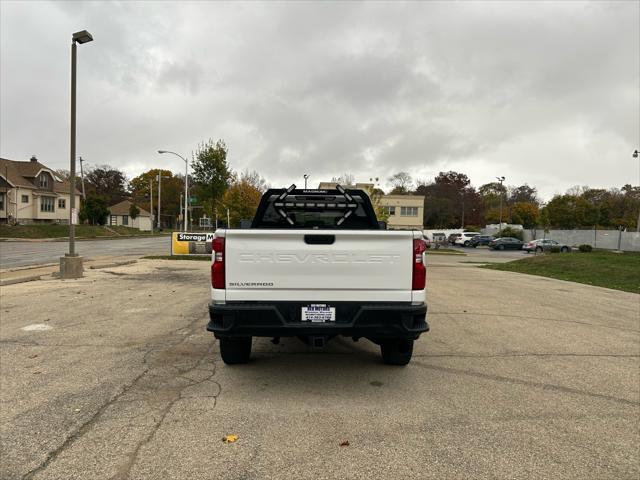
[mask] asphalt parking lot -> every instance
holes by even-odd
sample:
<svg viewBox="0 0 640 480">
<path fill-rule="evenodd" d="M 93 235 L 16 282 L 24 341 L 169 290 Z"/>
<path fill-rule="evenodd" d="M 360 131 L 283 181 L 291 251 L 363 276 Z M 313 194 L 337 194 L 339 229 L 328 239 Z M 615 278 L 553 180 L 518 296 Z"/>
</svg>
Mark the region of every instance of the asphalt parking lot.
<svg viewBox="0 0 640 480">
<path fill-rule="evenodd" d="M 321 352 L 313 352 L 295 339 L 274 346 L 266 338 L 254 341 L 254 359 L 249 365 L 229 367 L 220 362 L 213 336 L 206 332 L 209 263 L 141 260 L 132 265 L 89 271 L 84 279 L 67 281 L 49 280 L 1 287 L 0 362 L 0 428 L 2 443 L 0 479 L 93 479 L 434 478 L 514 478 L 637 479 L 640 474 L 640 295 L 538 277 L 479 269 L 466 257 L 429 255 L 428 287 L 430 332 L 417 341 L 413 362 L 405 368 L 382 365 L 377 347 L 365 341 L 336 340 Z M 220 441 L 227 434 L 239 435 L 235 444 Z"/>
</svg>

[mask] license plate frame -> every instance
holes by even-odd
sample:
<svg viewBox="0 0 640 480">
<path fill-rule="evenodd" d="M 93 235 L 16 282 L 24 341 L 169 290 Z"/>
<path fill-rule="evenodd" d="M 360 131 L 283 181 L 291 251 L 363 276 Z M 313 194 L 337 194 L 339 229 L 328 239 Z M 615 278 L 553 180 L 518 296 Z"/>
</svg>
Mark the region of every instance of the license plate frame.
<svg viewBox="0 0 640 480">
<path fill-rule="evenodd" d="M 311 323 L 335 323 L 336 319 L 336 307 L 326 304 L 309 304 L 301 307 L 301 321 Z"/>
</svg>

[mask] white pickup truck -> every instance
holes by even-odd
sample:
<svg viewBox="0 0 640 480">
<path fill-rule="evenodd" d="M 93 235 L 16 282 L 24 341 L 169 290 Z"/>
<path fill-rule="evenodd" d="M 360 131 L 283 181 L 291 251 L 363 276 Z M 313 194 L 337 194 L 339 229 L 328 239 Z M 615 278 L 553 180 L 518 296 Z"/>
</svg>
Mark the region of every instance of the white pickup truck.
<svg viewBox="0 0 640 480">
<path fill-rule="evenodd" d="M 351 337 L 355 340 L 364 337 L 380 345 L 383 361 L 388 364 L 407 365 L 411 359 L 414 340 L 430 328 L 426 322 L 424 242 L 420 231 L 389 231 L 379 224 L 367 193 L 361 190 L 346 190 L 339 186 L 334 190 L 297 190 L 293 184 L 289 189 L 270 189 L 263 196 L 250 229 L 220 229 L 215 232 L 212 247 L 210 321 L 207 327 L 219 339 L 221 356 L 226 364 L 247 363 L 250 357 L 253 336 L 272 337 L 275 344 L 283 337 L 297 337 L 316 348 L 322 348 L 328 340 L 338 335 Z"/>
</svg>

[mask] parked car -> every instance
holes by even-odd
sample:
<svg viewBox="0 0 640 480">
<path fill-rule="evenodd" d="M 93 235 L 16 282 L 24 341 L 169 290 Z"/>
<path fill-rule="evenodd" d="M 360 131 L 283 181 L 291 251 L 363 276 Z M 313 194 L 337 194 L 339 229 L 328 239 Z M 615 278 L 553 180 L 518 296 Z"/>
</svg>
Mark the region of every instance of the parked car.
<svg viewBox="0 0 640 480">
<path fill-rule="evenodd" d="M 451 245 L 454 245 L 455 241 L 458 237 L 462 235 L 461 233 L 453 233 L 449 235 L 447 239 L 447 243 Z"/>
<path fill-rule="evenodd" d="M 499 250 L 511 249 L 520 250 L 523 246 L 523 242 L 516 238 L 510 237 L 502 237 L 494 240 L 489 243 L 489 247 L 492 249 Z"/>
<path fill-rule="evenodd" d="M 454 244 L 456 245 L 463 246 L 467 247 L 471 245 L 471 240 L 475 237 L 480 235 L 480 233 L 476 232 L 463 232 L 461 235 L 454 240 Z"/>
<path fill-rule="evenodd" d="M 423 239 L 425 243 L 426 248 L 429 249 L 431 248 L 431 241 L 428 236 L 423 234 Z"/>
<path fill-rule="evenodd" d="M 560 249 L 560 252 L 565 253 L 570 251 L 572 248 L 568 245 L 559 243 L 559 242 L 549 239 L 539 239 L 526 243 L 523 247 L 528 253 L 533 251 L 538 252 L 549 251 L 551 248 L 556 247 Z"/>
<path fill-rule="evenodd" d="M 494 237 L 490 235 L 477 235 L 472 238 L 469 245 L 475 248 L 478 246 L 489 246 L 492 240 L 493 242 L 494 238 Z"/>
</svg>

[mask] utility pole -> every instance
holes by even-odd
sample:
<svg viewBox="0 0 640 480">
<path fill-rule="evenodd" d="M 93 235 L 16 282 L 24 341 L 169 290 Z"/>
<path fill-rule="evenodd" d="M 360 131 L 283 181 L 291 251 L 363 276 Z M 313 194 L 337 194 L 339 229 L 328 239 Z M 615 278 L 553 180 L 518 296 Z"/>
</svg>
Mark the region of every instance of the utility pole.
<svg viewBox="0 0 640 480">
<path fill-rule="evenodd" d="M 464 231 L 464 223 L 465 225 L 464 219 L 465 213 L 464 194 L 464 190 L 461 190 L 460 193 L 462 204 L 461 224 L 461 227 Z"/>
<path fill-rule="evenodd" d="M 503 198 L 503 188 L 502 188 L 505 178 L 506 177 L 502 176 L 500 177 L 496 177 L 497 179 L 500 183 L 500 193 L 499 191 L 500 199 L 500 215 L 499 232 L 502 232 L 502 218 Z"/>
<path fill-rule="evenodd" d="M 227 209 L 227 229 L 231 228 L 230 227 L 230 212 L 228 208 Z"/>
<path fill-rule="evenodd" d="M 153 179 L 152 177 L 149 181 L 150 187 L 150 192 L 149 197 L 150 195 L 150 200 L 151 228 L 151 232 L 153 235 L 153 227 L 154 229 L 153 222 L 154 218 L 153 217 Z"/>
<path fill-rule="evenodd" d="M 164 178 L 171 178 L 168 176 L 163 176 L 160 169 L 159 171 L 158 169 L 158 174 L 156 177 L 158 181 L 158 208 L 157 206 L 158 213 L 157 226 L 158 230 L 161 230 L 161 179 Z"/>
<path fill-rule="evenodd" d="M 82 195 L 84 201 L 86 201 L 85 186 L 84 182 L 83 167 L 83 158 L 80 156 L 79 158 L 81 174 Z"/>
</svg>

